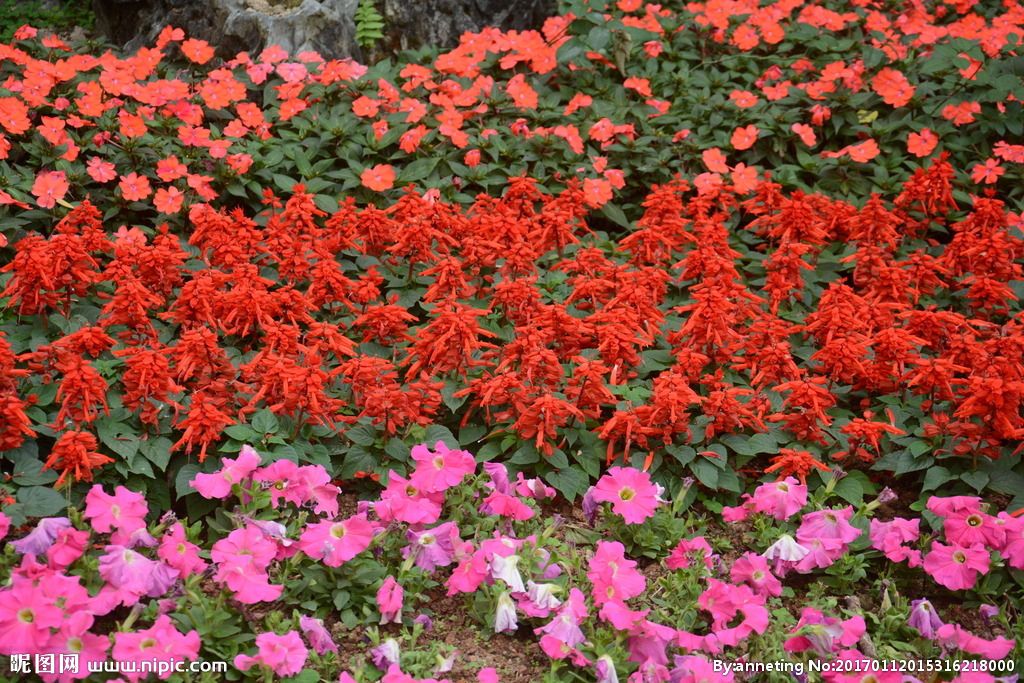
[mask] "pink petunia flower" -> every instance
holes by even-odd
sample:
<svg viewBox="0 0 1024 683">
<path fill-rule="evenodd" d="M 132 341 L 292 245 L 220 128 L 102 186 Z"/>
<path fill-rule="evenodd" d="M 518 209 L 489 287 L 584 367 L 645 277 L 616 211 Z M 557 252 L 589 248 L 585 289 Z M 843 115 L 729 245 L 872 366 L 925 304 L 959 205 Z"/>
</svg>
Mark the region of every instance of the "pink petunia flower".
<svg viewBox="0 0 1024 683">
<path fill-rule="evenodd" d="M 599 606 L 610 600 L 624 601 L 642 594 L 646 587 L 646 581 L 643 575 L 636 569 L 637 563 L 625 557 L 625 547 L 619 542 L 598 541 L 595 553 L 590 562 L 590 569 L 587 575 L 592 585 L 592 594 L 595 604 Z"/>
<path fill-rule="evenodd" d="M 113 532 L 112 541 L 114 545 L 126 545 L 133 533 L 146 527 L 145 517 L 148 513 L 148 507 L 144 495 L 129 490 L 122 486 L 117 486 L 113 496 L 106 493 L 100 485 L 94 485 L 87 494 L 84 518 L 90 520 L 94 529 L 101 533 Z"/>
<path fill-rule="evenodd" d="M 301 615 L 299 621 L 301 631 L 316 653 L 322 656 L 328 652 L 338 653 L 338 649 L 329 632 L 325 627 L 322 620 L 317 618 L 306 615 Z"/>
<path fill-rule="evenodd" d="M 141 672 L 141 662 L 157 660 L 163 662 L 193 660 L 198 658 L 200 639 L 198 632 L 193 630 L 184 635 L 175 628 L 168 615 L 160 615 L 151 628 L 133 632 L 122 632 L 114 634 L 114 645 L 111 655 L 113 659 L 125 662 L 135 662 L 136 672 L 123 672 L 124 677 L 133 682 L 147 676 Z M 165 680 L 173 673 L 169 666 L 167 670 L 158 677 Z"/>
<path fill-rule="evenodd" d="M 308 657 L 308 651 L 298 633 L 293 630 L 281 635 L 269 632 L 259 634 L 256 638 L 257 653 L 253 656 L 242 654 L 237 655 L 234 661 L 234 666 L 242 671 L 248 671 L 254 666 L 259 666 L 276 674 L 283 677 L 296 675 L 303 669 Z"/>
<path fill-rule="evenodd" d="M 258 453 L 249 446 L 245 444 L 235 459 L 223 458 L 221 469 L 213 473 L 198 473 L 189 484 L 203 497 L 209 499 L 223 499 L 228 497 L 231 493 L 232 486 L 240 483 L 260 466 L 261 459 Z"/>
<path fill-rule="evenodd" d="M 211 558 L 218 567 L 214 579 L 226 584 L 234 593 L 235 599 L 245 604 L 276 600 L 283 590 L 283 586 L 270 584 L 267 569 L 277 554 L 277 545 L 268 539 L 260 529 L 248 524 L 245 528 L 233 530 L 227 537 L 216 542 L 211 549 Z"/>
<path fill-rule="evenodd" d="M 416 467 L 410 478 L 412 485 L 427 493 L 442 492 L 459 484 L 465 476 L 472 474 L 476 471 L 476 462 L 472 454 L 462 450 L 452 450 L 442 441 L 436 441 L 433 451 L 425 444 L 414 445 L 411 450 L 411 457 L 416 463 Z"/>
<path fill-rule="evenodd" d="M 693 561 L 701 561 L 707 569 L 711 569 L 713 565 L 713 560 L 716 556 L 704 536 L 698 536 L 692 539 L 684 539 L 679 542 L 665 561 L 667 568 L 672 570 L 689 568 Z"/>
<path fill-rule="evenodd" d="M 733 564 L 730 571 L 730 579 L 735 583 L 743 583 L 749 586 L 759 595 L 779 597 L 782 592 L 782 585 L 778 578 L 772 573 L 767 561 L 764 557 L 753 553 L 747 552 L 736 560 Z"/>
<path fill-rule="evenodd" d="M 870 520 L 869 536 L 873 548 L 883 553 L 890 561 L 899 562 L 906 560 L 911 568 L 920 566 L 922 559 L 920 551 L 916 549 L 907 547 L 907 544 L 915 542 L 919 537 L 920 518 L 911 520 L 900 518 L 895 518 L 890 521 L 886 522 L 875 519 Z"/>
<path fill-rule="evenodd" d="M 787 477 L 782 480 L 759 485 L 750 500 L 753 511 L 769 515 L 780 521 L 784 521 L 801 510 L 807 502 L 808 490 L 806 485 L 800 484 L 794 477 Z"/>
<path fill-rule="evenodd" d="M 374 525 L 363 515 L 355 515 L 345 520 L 333 522 L 324 521 L 308 526 L 303 532 L 298 544 L 300 550 L 315 559 L 322 560 L 328 567 L 337 567 L 350 560 L 368 548 L 372 542 L 374 535 Z"/>
<path fill-rule="evenodd" d="M 933 541 L 930 552 L 924 556 L 923 568 L 938 583 L 952 590 L 961 590 L 971 588 L 975 585 L 978 575 L 988 573 L 990 560 L 989 553 L 980 545 L 966 547 L 955 545 L 947 545 Z"/>
<path fill-rule="evenodd" d="M 199 547 L 187 540 L 183 525 L 179 522 L 175 522 L 162 536 L 157 553 L 161 560 L 169 566 L 177 570 L 182 578 L 201 572 L 206 568 L 207 564 L 199 555 Z"/>
<path fill-rule="evenodd" d="M 598 502 L 611 502 L 613 512 L 621 517 L 628 524 L 638 524 L 653 516 L 656 509 L 661 503 L 660 494 L 661 488 L 652 482 L 649 473 L 629 467 L 612 467 L 598 480 L 593 489 L 593 499 Z"/>
</svg>

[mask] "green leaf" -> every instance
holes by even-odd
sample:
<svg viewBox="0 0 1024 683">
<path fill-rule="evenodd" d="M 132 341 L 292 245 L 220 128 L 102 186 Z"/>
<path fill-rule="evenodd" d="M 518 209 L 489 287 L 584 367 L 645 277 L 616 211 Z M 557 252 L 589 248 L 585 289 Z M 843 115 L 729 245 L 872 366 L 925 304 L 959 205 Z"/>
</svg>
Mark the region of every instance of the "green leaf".
<svg viewBox="0 0 1024 683">
<path fill-rule="evenodd" d="M 189 482 L 194 479 L 195 475 L 201 472 L 201 467 L 197 464 L 189 463 L 182 466 L 177 473 L 175 480 L 176 497 L 180 499 L 186 495 L 196 492 Z"/>
<path fill-rule="evenodd" d="M 405 166 L 398 175 L 400 183 L 408 183 L 423 180 L 429 177 L 437 165 L 440 159 L 439 155 L 417 159 Z"/>
<path fill-rule="evenodd" d="M 690 464 L 690 469 L 701 483 L 710 489 L 717 490 L 721 470 L 707 459 L 701 458 Z"/>
<path fill-rule="evenodd" d="M 376 428 L 371 425 L 363 424 L 357 424 L 345 431 L 345 436 L 354 443 L 360 446 L 369 447 L 373 445 L 376 439 L 377 433 Z"/>
<path fill-rule="evenodd" d="M 269 409 L 262 409 L 253 415 L 250 421 L 252 428 L 261 436 L 277 433 L 279 430 L 279 422 L 277 416 L 272 413 Z"/>
<path fill-rule="evenodd" d="M 731 449 L 740 455 L 751 456 L 760 454 L 777 453 L 778 447 L 775 437 L 767 433 L 758 433 L 751 436 L 736 435 L 734 434 L 721 437 L 721 441 Z"/>
<path fill-rule="evenodd" d="M 567 468 L 549 472 L 542 476 L 546 481 L 563 495 L 571 502 L 575 500 L 577 496 L 583 495 L 589 487 L 590 479 L 584 471 L 574 464 Z"/>
<path fill-rule="evenodd" d="M 944 467 L 938 466 L 932 466 L 926 473 L 922 489 L 924 491 L 936 490 L 941 485 L 955 478 L 954 474 Z"/>
<path fill-rule="evenodd" d="M 431 425 L 426 428 L 423 438 L 423 442 L 433 449 L 437 441 L 441 441 L 450 448 L 457 449 L 460 447 L 458 439 L 452 433 L 448 428 L 441 425 Z"/>
<path fill-rule="evenodd" d="M 968 472 L 960 475 L 960 479 L 965 482 L 978 492 L 982 492 L 988 484 L 990 480 L 990 476 L 984 472 L 977 471 L 975 472 Z"/>
<path fill-rule="evenodd" d="M 25 516 L 31 518 L 51 517 L 65 511 L 68 506 L 68 502 L 64 495 L 49 487 L 41 486 L 32 486 L 18 490 L 17 500 L 22 506 L 22 511 Z"/>
<path fill-rule="evenodd" d="M 372 472 L 378 464 L 377 460 L 371 453 L 361 446 L 356 445 L 349 449 L 344 458 L 338 476 L 343 479 L 350 479 L 358 472 Z"/>
</svg>

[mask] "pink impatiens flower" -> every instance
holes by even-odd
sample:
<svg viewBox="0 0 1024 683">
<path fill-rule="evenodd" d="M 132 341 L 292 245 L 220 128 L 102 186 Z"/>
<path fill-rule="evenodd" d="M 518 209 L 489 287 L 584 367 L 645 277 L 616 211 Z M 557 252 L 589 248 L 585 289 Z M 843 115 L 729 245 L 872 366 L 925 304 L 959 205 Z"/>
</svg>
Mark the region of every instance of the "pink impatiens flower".
<svg viewBox="0 0 1024 683">
<path fill-rule="evenodd" d="M 933 541 L 930 552 L 924 557 L 923 564 L 924 570 L 938 583 L 952 590 L 968 589 L 974 586 L 979 575 L 987 573 L 989 569 L 990 555 L 981 545 L 966 547 L 955 545 L 947 545 Z"/>
<path fill-rule="evenodd" d="M 363 515 L 356 515 L 342 521 L 324 521 L 308 526 L 303 532 L 298 544 L 300 550 L 315 559 L 322 560 L 328 567 L 337 567 L 350 560 L 368 548 L 374 537 L 374 525 Z"/>
<path fill-rule="evenodd" d="M 308 657 L 308 651 L 298 633 L 293 630 L 281 635 L 270 632 L 259 634 L 256 638 L 257 653 L 253 656 L 241 654 L 237 655 L 234 661 L 235 667 L 242 671 L 247 671 L 254 666 L 260 666 L 282 677 L 295 675 L 302 671 Z"/>
<path fill-rule="evenodd" d="M 612 467 L 598 481 L 593 489 L 592 497 L 594 501 L 611 503 L 613 512 L 621 517 L 627 524 L 638 524 L 653 516 L 656 509 L 662 502 L 660 498 L 661 488 L 652 482 L 649 473 L 629 467 Z"/>
<path fill-rule="evenodd" d="M 781 480 L 760 485 L 755 491 L 751 499 L 752 506 L 755 512 L 767 514 L 780 521 L 784 521 L 801 510 L 807 502 L 808 494 L 807 486 L 799 483 L 793 476 Z"/>
</svg>

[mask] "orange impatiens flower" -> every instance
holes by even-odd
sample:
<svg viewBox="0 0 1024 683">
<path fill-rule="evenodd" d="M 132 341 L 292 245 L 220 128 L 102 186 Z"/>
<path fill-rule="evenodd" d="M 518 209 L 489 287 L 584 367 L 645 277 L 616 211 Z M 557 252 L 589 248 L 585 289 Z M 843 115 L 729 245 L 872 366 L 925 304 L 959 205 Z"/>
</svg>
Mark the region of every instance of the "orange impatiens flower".
<svg viewBox="0 0 1024 683">
<path fill-rule="evenodd" d="M 152 189 L 148 178 L 133 172 L 122 177 L 119 186 L 124 198 L 129 201 L 140 201 L 145 199 L 152 194 Z"/>
<path fill-rule="evenodd" d="M 69 188 L 69 184 L 63 171 L 48 171 L 37 174 L 31 190 L 32 194 L 37 198 L 36 203 L 43 208 L 53 208 L 57 202 L 63 198 Z"/>
<path fill-rule="evenodd" d="M 375 191 L 382 192 L 392 188 L 396 177 L 394 169 L 390 164 L 378 164 L 363 171 L 360 177 L 362 185 L 367 188 Z"/>
<path fill-rule="evenodd" d="M 972 169 L 971 176 L 973 182 L 980 184 L 994 184 L 1005 172 L 1005 168 L 995 159 L 989 158 L 984 163 L 975 165 Z"/>
<path fill-rule="evenodd" d="M 206 41 L 198 39 L 189 39 L 181 43 L 181 50 L 185 57 L 196 64 L 205 64 L 213 58 L 215 51 Z"/>
<path fill-rule="evenodd" d="M 918 133 L 910 133 L 907 138 L 907 146 L 908 152 L 920 158 L 930 155 L 934 150 L 939 140 L 937 135 L 928 128 L 924 128 Z"/>
<path fill-rule="evenodd" d="M 89 432 L 79 431 L 67 431 L 61 435 L 51 450 L 49 457 L 43 465 L 43 469 L 57 470 L 61 473 L 55 485 L 58 489 L 66 480 L 69 475 L 75 481 L 92 481 L 94 470 L 106 464 L 113 463 L 113 459 L 97 452 L 98 444 L 95 436 Z"/>
<path fill-rule="evenodd" d="M 583 181 L 583 191 L 586 202 L 591 207 L 598 208 L 602 206 L 612 199 L 612 190 L 611 183 L 605 179 L 598 179 L 588 178 Z"/>
<path fill-rule="evenodd" d="M 884 102 L 895 107 L 905 106 L 912 98 L 916 89 L 900 71 L 892 68 L 887 67 L 880 70 L 871 81 L 872 89 L 881 96 Z"/>
<path fill-rule="evenodd" d="M 731 137 L 730 142 L 735 149 L 740 151 L 748 149 L 754 145 L 758 136 L 758 128 L 754 125 L 746 125 L 748 126 L 736 128 Z"/>
<path fill-rule="evenodd" d="M 506 87 L 506 91 L 515 103 L 517 107 L 525 109 L 536 109 L 538 104 L 538 93 L 527 83 L 523 74 L 518 74 L 510 79 Z"/>
<path fill-rule="evenodd" d="M 734 105 L 742 109 L 750 108 L 754 106 L 759 102 L 759 98 L 752 92 L 745 90 L 733 90 L 729 97 Z"/>
<path fill-rule="evenodd" d="M 790 129 L 800 138 L 803 143 L 809 147 L 813 147 L 818 143 L 814 129 L 809 125 L 802 123 L 794 123 Z"/>
</svg>

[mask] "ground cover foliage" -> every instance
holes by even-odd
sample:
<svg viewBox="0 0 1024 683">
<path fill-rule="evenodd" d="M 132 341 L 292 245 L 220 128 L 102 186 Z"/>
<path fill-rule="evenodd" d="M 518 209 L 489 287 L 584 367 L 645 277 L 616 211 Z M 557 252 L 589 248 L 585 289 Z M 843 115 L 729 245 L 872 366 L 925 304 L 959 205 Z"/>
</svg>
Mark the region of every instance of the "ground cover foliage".
<svg viewBox="0 0 1024 683">
<path fill-rule="evenodd" d="M 938 653 L 1011 659 L 1021 583 L 1017 510 L 1024 506 L 1021 275 L 1022 85 L 1017 50 L 1024 11 L 1018 4 L 712 3 L 661 4 L 568 2 L 540 31 L 473 33 L 447 54 L 423 50 L 369 66 L 270 49 L 221 63 L 210 46 L 168 27 L 152 47 L 127 56 L 23 28 L 0 51 L 0 298 L 0 438 L 6 516 L 19 538 L 34 528 L 46 542 L 5 546 L 6 567 L 39 589 L 36 572 L 108 591 L 91 616 L 109 615 L 128 633 L 140 617 L 186 634 L 197 628 L 207 658 L 250 653 L 257 632 L 289 632 L 291 607 L 352 629 L 377 616 L 367 594 L 306 595 L 307 585 L 260 598 L 273 603 L 217 636 L 184 615 L 201 598 L 207 620 L 243 589 L 149 552 L 145 566 L 159 575 L 131 600 L 103 564 L 90 550 L 41 570 L 31 558 L 87 537 L 82 518 L 64 516 L 106 490 L 143 495 L 152 538 L 92 520 L 92 531 L 130 554 L 167 534 L 185 535 L 226 573 L 214 547 L 235 532 L 263 546 L 279 580 L 324 561 L 324 547 L 302 543 L 309 517 L 279 521 L 275 504 L 257 514 L 240 490 L 241 516 L 225 517 L 223 495 L 205 495 L 197 484 L 254 448 L 281 488 L 311 486 L 329 499 L 336 485 L 371 501 L 416 474 L 415 444 L 440 444 L 492 469 L 461 497 L 512 496 L 455 522 L 475 544 L 496 528 L 516 546 L 531 533 L 564 544 L 544 562 L 585 573 L 587 553 L 611 552 L 583 519 L 570 531 L 545 517 L 520 528 L 499 524 L 556 491 L 563 517 L 593 512 L 593 488 L 612 466 L 642 477 L 659 515 L 618 525 L 611 536 L 646 569 L 712 524 L 704 574 L 664 579 L 703 587 L 779 620 L 725 644 L 707 640 L 739 617 L 603 615 L 607 636 L 539 640 L 548 656 L 605 681 L 608 669 L 644 680 L 701 680 L 669 657 L 703 657 L 725 646 L 764 657 L 793 655 L 783 637 L 798 619 L 841 640 L 834 619 L 875 619 L 837 598 L 854 585 L 880 622 L 852 625 L 840 646 L 812 644 L 818 656 L 885 656 L 924 648 L 903 625 L 912 601 L 965 590 L 967 605 L 989 604 L 1000 591 L 1012 597 L 972 626 L 1005 651 L 916 628 Z M 747 551 L 774 561 L 774 574 L 812 574 L 817 617 L 728 573 Z M 537 602 L 487 554 L 476 612 L 484 625 L 515 599 L 532 619 Z M 784 515 L 744 497 L 778 479 L 810 496 Z M 604 605 L 578 576 L 560 586 L 564 609 L 579 624 Z M 811 553 L 793 515 L 857 523 Z M 404 538 L 376 503 L 359 521 L 366 538 Z M 869 573 L 904 562 L 943 588 Z M 403 568 L 377 556 L 362 588 Z M 422 567 L 410 594 L 426 595 L 444 581 Z M 439 500 L 413 486 L 410 506 L 430 512 Z M 311 669 L 333 677 L 352 664 L 339 658 Z M 434 670 L 412 655 L 398 663 L 420 677 Z M 443 520 L 398 518 L 414 535 Z M 531 482 L 513 496 L 503 480 L 518 473 Z M 652 651 L 627 645 L 642 636 L 666 641 Z M 356 676 L 391 676 L 381 661 Z M 654 608 L 667 586 L 633 608 Z M 665 621 L 689 634 L 656 635 Z M 321 502 L 325 526 L 339 510 Z M 241 486 L 257 465 L 227 482 Z"/>
</svg>

